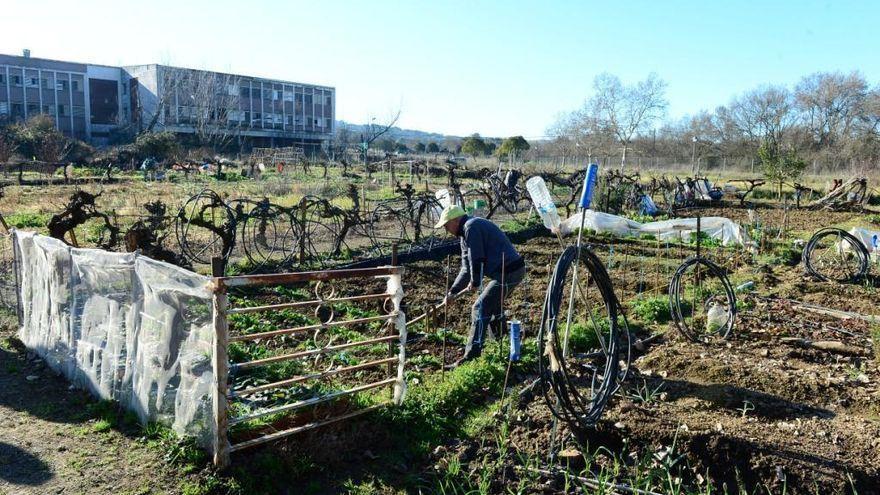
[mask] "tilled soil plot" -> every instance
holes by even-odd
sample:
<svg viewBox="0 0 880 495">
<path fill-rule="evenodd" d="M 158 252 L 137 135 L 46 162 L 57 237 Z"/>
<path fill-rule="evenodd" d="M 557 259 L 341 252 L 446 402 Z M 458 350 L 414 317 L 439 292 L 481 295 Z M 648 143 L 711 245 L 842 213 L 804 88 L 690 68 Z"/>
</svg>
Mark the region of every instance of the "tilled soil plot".
<svg viewBox="0 0 880 495">
<path fill-rule="evenodd" d="M 635 357 L 628 381 L 609 406 L 597 428 L 583 438 L 592 450 L 603 446 L 615 452 L 625 446 L 634 455 L 668 452 L 670 446 L 685 454 L 694 486 L 710 481 L 718 487 L 781 490 L 784 486 L 788 493 L 838 493 L 854 489 L 859 493 L 880 493 L 880 381 L 870 323 L 857 318 L 842 319 L 802 307 L 798 301 L 866 314 L 875 313 L 880 297 L 872 286 L 817 282 L 804 275 L 803 266 L 756 266 L 730 252 L 708 250 L 709 254 L 740 277 L 756 280 L 756 292 L 745 296 L 732 339 L 704 345 L 685 341 L 669 328 L 665 340 Z M 663 264 L 674 266 L 694 249 L 662 246 L 659 250 L 653 242 L 590 239 L 603 261 L 610 262 L 616 293 L 625 304 L 634 298 L 664 292 L 669 272 Z M 529 278 L 510 295 L 507 306 L 511 314 L 527 321 L 529 334 L 535 328 L 550 271 L 560 250 L 556 239 L 538 238 L 518 247 L 528 260 Z M 512 414 L 511 446 L 521 454 L 547 456 L 550 444 L 551 416 L 539 393 L 527 394 L 518 411 Z M 425 262 L 407 271 L 407 301 L 411 311 L 440 299 L 446 279 L 437 276 L 438 264 Z M 450 311 L 450 328 L 464 329 L 469 322 L 468 311 Z M 823 212 L 808 212 L 803 221 L 822 221 Z M 648 400 L 638 398 L 638 390 L 658 391 Z M 458 446 L 462 453 L 474 447 Z"/>
</svg>

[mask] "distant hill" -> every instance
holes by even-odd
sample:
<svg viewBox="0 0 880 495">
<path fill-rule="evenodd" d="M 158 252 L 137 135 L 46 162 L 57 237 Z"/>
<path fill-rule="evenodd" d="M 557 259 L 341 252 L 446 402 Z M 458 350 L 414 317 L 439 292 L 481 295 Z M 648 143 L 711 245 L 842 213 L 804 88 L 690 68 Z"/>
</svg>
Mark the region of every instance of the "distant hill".
<svg viewBox="0 0 880 495">
<path fill-rule="evenodd" d="M 418 141 L 426 143 L 432 141 L 441 143 L 446 139 L 460 139 L 462 137 L 428 132 L 418 130 L 404 129 L 398 127 L 394 127 L 382 138 L 386 137 L 392 140 Z M 336 128 L 338 129 L 344 126 L 348 128 L 354 135 L 358 135 L 366 129 L 367 125 L 359 124 L 355 124 L 343 121 L 336 121 Z"/>
</svg>

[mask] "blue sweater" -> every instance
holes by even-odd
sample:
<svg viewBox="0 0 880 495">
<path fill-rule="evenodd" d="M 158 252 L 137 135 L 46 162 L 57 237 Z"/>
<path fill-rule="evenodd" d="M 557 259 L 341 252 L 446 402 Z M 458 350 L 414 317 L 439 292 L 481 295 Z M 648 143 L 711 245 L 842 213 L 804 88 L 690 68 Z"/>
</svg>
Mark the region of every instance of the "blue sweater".
<svg viewBox="0 0 880 495">
<path fill-rule="evenodd" d="M 491 221 L 476 217 L 464 217 L 458 235 L 461 239 L 461 266 L 458 276 L 449 291 L 454 294 L 465 288 L 469 283 L 476 288 L 480 283 L 481 263 L 484 263 L 483 275 L 500 282 L 502 267 L 502 252 L 504 263 L 507 267 L 522 258 L 502 230 Z"/>
</svg>

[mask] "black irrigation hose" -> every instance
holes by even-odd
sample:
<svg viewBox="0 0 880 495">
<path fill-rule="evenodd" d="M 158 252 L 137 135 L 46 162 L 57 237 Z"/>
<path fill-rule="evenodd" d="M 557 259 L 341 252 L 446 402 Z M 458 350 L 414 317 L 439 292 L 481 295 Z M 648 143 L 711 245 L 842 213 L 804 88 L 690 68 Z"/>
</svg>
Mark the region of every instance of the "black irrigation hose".
<svg viewBox="0 0 880 495">
<path fill-rule="evenodd" d="M 594 426 L 600 418 L 607 403 L 619 387 L 620 373 L 620 325 L 618 321 L 620 306 L 613 289 L 612 281 L 600 259 L 587 247 L 580 250 L 580 262 L 589 273 L 589 280 L 597 286 L 605 306 L 609 323 L 607 343 L 600 352 L 593 353 L 587 357 L 604 359 L 604 369 L 594 369 L 590 388 L 591 396 L 586 396 L 579 390 L 572 372 L 573 366 L 579 366 L 578 362 L 573 360 L 571 365 L 563 355 L 563 342 L 557 331 L 558 319 L 566 317 L 566 308 L 561 308 L 562 302 L 567 299 L 564 288 L 566 276 L 574 263 L 578 261 L 578 246 L 570 246 L 562 254 L 557 262 L 549 283 L 538 333 L 540 383 L 543 396 L 552 414 L 567 423 L 575 430 L 583 430 Z M 577 356 L 578 361 L 585 356 Z"/>
<path fill-rule="evenodd" d="M 681 264 L 672 277 L 668 290 L 670 312 L 673 321 L 678 329 L 685 337 L 694 342 L 704 342 L 693 328 L 689 328 L 682 313 L 681 288 L 681 283 L 687 270 L 692 267 L 699 270 L 699 265 L 705 267 L 706 272 L 701 275 L 704 279 L 710 277 L 718 279 L 721 283 L 724 290 L 725 302 L 727 309 L 728 317 L 724 325 L 720 326 L 714 333 L 721 338 L 729 338 L 734 326 L 736 317 L 736 301 L 734 291 L 723 269 L 713 262 L 703 257 L 690 257 Z M 698 308 L 692 308 L 692 311 L 696 312 Z"/>
<path fill-rule="evenodd" d="M 856 282 L 866 277 L 869 269 L 869 254 L 865 245 L 857 238 L 851 234 L 839 228 L 823 228 L 816 232 L 805 246 L 802 255 L 807 272 L 814 277 L 823 281 L 835 281 L 841 283 Z M 853 274 L 848 273 L 845 277 L 835 277 L 829 274 L 821 273 L 817 268 L 813 266 L 812 255 L 818 243 L 823 239 L 830 236 L 834 236 L 838 238 L 838 242 L 847 242 L 851 247 L 853 252 L 857 258 L 859 265 L 858 270 Z"/>
</svg>

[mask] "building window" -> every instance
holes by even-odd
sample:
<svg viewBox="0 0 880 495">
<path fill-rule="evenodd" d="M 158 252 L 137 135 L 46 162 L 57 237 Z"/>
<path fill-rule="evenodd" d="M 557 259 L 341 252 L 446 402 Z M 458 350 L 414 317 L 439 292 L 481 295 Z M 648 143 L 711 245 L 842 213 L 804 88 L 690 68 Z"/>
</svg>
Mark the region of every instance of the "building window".
<svg viewBox="0 0 880 495">
<path fill-rule="evenodd" d="M 54 107 L 51 105 L 43 105 L 42 108 L 42 113 L 50 115 L 54 115 Z"/>
<path fill-rule="evenodd" d="M 11 115 L 14 119 L 15 118 L 23 117 L 24 113 L 23 104 L 13 103 L 11 106 Z"/>
<path fill-rule="evenodd" d="M 58 116 L 66 116 L 67 114 L 67 110 L 65 105 L 61 104 L 59 104 L 58 107 Z"/>
<path fill-rule="evenodd" d="M 8 102 L 0 102 L 0 115 L 8 115 L 9 113 L 9 106 Z"/>
<path fill-rule="evenodd" d="M 5 79 L 5 74 L 0 74 L 0 84 L 5 84 L 6 80 Z"/>
<path fill-rule="evenodd" d="M 74 105 L 76 106 L 72 106 L 72 113 L 73 117 L 77 117 L 84 118 L 85 116 L 85 107 L 83 106 L 78 106 Z"/>
<path fill-rule="evenodd" d="M 257 99 L 261 98 L 262 94 L 260 89 L 258 88 L 251 88 L 251 98 L 256 99 Z"/>
<path fill-rule="evenodd" d="M 56 83 L 56 90 L 62 91 L 66 91 L 67 89 L 68 81 L 66 80 L 57 80 Z"/>
<path fill-rule="evenodd" d="M 35 115 L 39 113 L 40 113 L 40 106 L 37 104 L 27 104 L 27 112 L 29 116 Z"/>
<path fill-rule="evenodd" d="M 72 80 L 71 83 L 71 87 L 73 91 L 80 91 L 80 85 L 78 80 Z"/>
<path fill-rule="evenodd" d="M 26 81 L 27 83 L 27 87 L 32 88 L 39 88 L 39 84 L 40 84 L 39 78 L 35 77 L 27 77 Z"/>
<path fill-rule="evenodd" d="M 240 89 L 240 93 L 239 93 L 241 97 L 249 97 L 250 93 L 250 89 L 247 87 L 241 87 Z"/>
<path fill-rule="evenodd" d="M 15 87 L 16 86 L 20 87 L 22 84 L 21 76 L 19 75 L 13 75 L 12 78 L 12 83 Z"/>
</svg>

